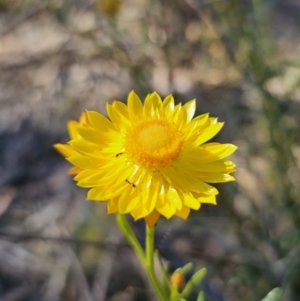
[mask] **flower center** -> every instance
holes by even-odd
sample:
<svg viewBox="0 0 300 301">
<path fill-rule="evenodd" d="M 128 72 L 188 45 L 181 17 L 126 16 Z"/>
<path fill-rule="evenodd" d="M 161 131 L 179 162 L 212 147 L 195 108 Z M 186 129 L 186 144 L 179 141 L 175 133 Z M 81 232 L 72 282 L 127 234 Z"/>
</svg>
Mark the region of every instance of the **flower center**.
<svg viewBox="0 0 300 301">
<path fill-rule="evenodd" d="M 182 133 L 172 124 L 164 120 L 147 120 L 141 122 L 127 133 L 125 141 L 125 148 L 129 158 L 136 164 L 145 168 L 155 170 L 168 166 L 177 159 L 180 153 L 183 143 Z"/>
</svg>

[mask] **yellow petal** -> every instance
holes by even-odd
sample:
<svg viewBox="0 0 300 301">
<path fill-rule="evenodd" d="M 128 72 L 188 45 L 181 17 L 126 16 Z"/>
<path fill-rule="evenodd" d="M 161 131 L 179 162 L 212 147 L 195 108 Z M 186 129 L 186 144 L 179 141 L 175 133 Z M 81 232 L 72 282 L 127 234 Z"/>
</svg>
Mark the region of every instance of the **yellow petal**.
<svg viewBox="0 0 300 301">
<path fill-rule="evenodd" d="M 109 104 L 107 104 L 106 107 L 107 112 L 109 117 L 117 129 L 120 130 L 123 128 L 123 130 L 126 124 L 127 124 L 126 121 L 123 116 L 116 108 Z"/>
<path fill-rule="evenodd" d="M 201 203 L 206 203 L 215 205 L 217 204 L 216 201 L 216 196 L 209 196 L 205 197 L 200 197 L 196 199 Z"/>
<path fill-rule="evenodd" d="M 188 117 L 187 116 L 187 112 L 182 108 L 177 112 L 179 112 L 174 120 L 175 121 L 178 128 L 181 129 L 187 122 Z"/>
<path fill-rule="evenodd" d="M 170 203 L 168 204 L 173 204 L 176 208 L 178 210 L 182 209 L 182 201 L 179 196 L 177 190 L 173 188 L 168 189 L 168 190 L 165 195 L 165 202 Z"/>
<path fill-rule="evenodd" d="M 100 188 L 96 187 L 98 188 L 93 188 L 89 190 L 87 196 L 87 200 L 98 201 L 106 201 L 106 199 L 105 198 L 101 198 L 102 191 L 100 190 L 104 188 Z"/>
<path fill-rule="evenodd" d="M 66 144 L 54 144 L 53 147 L 65 157 L 67 158 L 71 156 L 78 155 L 78 151 L 77 153 L 73 148 Z"/>
<path fill-rule="evenodd" d="M 199 179 L 200 177 L 202 181 L 209 183 L 223 183 L 233 181 L 235 181 L 235 178 L 232 176 L 228 174 L 218 173 L 214 173 L 215 172 L 211 173 L 201 173 L 201 175 L 199 175 Z"/>
<path fill-rule="evenodd" d="M 73 139 L 78 138 L 79 135 L 78 134 L 77 128 L 79 125 L 79 123 L 77 121 L 71 120 L 67 123 L 67 127 L 70 138 Z"/>
<path fill-rule="evenodd" d="M 158 118 L 162 113 L 161 108 L 162 110 L 162 102 L 160 96 L 155 92 L 152 93 L 147 95 L 147 96 L 144 103 L 144 115 L 146 118 L 153 117 L 155 117 L 154 116 Z"/>
<path fill-rule="evenodd" d="M 69 162 L 78 167 L 84 169 L 97 170 L 102 165 L 106 163 L 106 160 L 102 160 L 99 158 L 93 158 L 85 156 L 74 156 L 66 158 Z"/>
<path fill-rule="evenodd" d="M 129 116 L 128 107 L 123 103 L 119 101 L 114 101 L 112 105 L 113 109 L 118 112 L 118 113 L 121 117 L 122 118 L 122 122 L 124 122 L 124 125 L 130 126 L 131 124 L 130 118 Z"/>
<path fill-rule="evenodd" d="M 123 164 L 114 164 L 114 167 L 110 168 L 107 170 L 102 168 L 99 170 L 94 171 L 90 171 L 90 173 L 86 173 L 86 174 L 85 178 L 82 172 L 75 177 L 75 180 L 78 181 L 78 186 L 85 187 L 89 187 L 106 185 L 111 186 L 111 185 L 115 185 L 116 183 L 125 182 L 128 174 L 129 176 L 132 169 L 133 168 L 127 167 L 126 168 L 123 161 Z"/>
<path fill-rule="evenodd" d="M 108 186 L 95 187 L 89 190 L 87 197 L 88 200 L 94 200 L 98 201 L 107 200 L 115 197 L 120 195 L 126 190 L 127 186 L 127 184 L 122 182 L 123 183 L 118 183 L 117 185 L 113 186 L 112 187 Z"/>
<path fill-rule="evenodd" d="M 194 142 L 194 140 L 198 138 L 199 134 L 205 127 L 206 123 L 208 122 L 209 114 L 207 113 L 198 116 L 185 125 L 182 129 L 182 130 L 186 135 L 187 142 Z"/>
<path fill-rule="evenodd" d="M 148 214 L 154 210 L 157 201 L 158 195 L 159 190 L 160 192 L 160 183 L 154 180 L 152 180 L 149 187 L 144 190 L 144 192 L 145 193 L 141 193 L 142 199 L 141 201 L 144 207 Z M 146 194 L 145 192 L 146 190 L 147 192 Z"/>
<path fill-rule="evenodd" d="M 98 145 L 103 145 L 103 139 L 102 135 L 99 135 L 99 132 L 91 128 L 82 127 L 78 127 L 78 131 L 81 136 L 86 140 L 91 143 Z"/>
<path fill-rule="evenodd" d="M 91 144 L 87 141 L 83 139 L 75 139 L 77 140 L 72 140 L 67 143 L 70 145 L 73 149 L 74 147 L 74 151 L 77 151 L 77 155 L 78 153 L 85 154 L 93 154 L 93 155 L 101 152 L 101 148 L 100 146 L 95 144 Z"/>
<path fill-rule="evenodd" d="M 87 114 L 89 122 L 93 128 L 99 131 L 104 132 L 108 130 L 111 131 L 115 131 L 116 129 L 111 121 L 109 120 L 101 114 L 97 112 L 93 111 L 86 111 Z"/>
<path fill-rule="evenodd" d="M 162 101 L 160 96 L 155 92 L 153 92 L 152 94 L 151 92 L 150 98 L 151 104 L 152 102 L 152 108 L 153 106 L 154 110 L 160 109 L 162 105 Z"/>
<path fill-rule="evenodd" d="M 184 194 L 183 193 L 184 201 L 184 205 L 190 208 L 195 210 L 199 210 L 201 206 L 200 202 L 198 202 L 200 201 L 196 199 L 190 194 L 186 194 L 188 193 Z"/>
<path fill-rule="evenodd" d="M 166 115 L 168 115 L 169 112 L 173 112 L 174 110 L 175 105 L 174 104 L 174 99 L 172 95 L 168 95 L 163 101 L 163 108 Z"/>
<path fill-rule="evenodd" d="M 195 113 L 196 109 L 196 103 L 195 99 L 192 100 L 183 105 L 183 109 L 186 111 L 187 115 L 187 121 L 191 121 Z"/>
<path fill-rule="evenodd" d="M 200 145 L 206 142 L 215 136 L 222 128 L 224 124 L 225 123 L 216 123 L 203 130 L 203 131 L 198 138 L 198 139 L 195 140 L 193 144 L 196 145 Z"/>
<path fill-rule="evenodd" d="M 137 207 L 133 209 L 130 213 L 133 217 L 136 221 L 137 220 L 141 218 L 143 218 L 151 213 L 152 212 L 147 212 L 149 211 L 145 209 L 142 205 L 138 205 Z"/>
<path fill-rule="evenodd" d="M 67 160 L 74 165 L 80 168 L 85 169 L 96 169 L 95 166 L 95 164 L 92 159 L 88 157 L 78 156 L 71 156 L 73 157 L 68 157 Z"/>
<path fill-rule="evenodd" d="M 129 115 L 131 120 L 133 120 L 137 118 L 143 114 L 143 107 L 142 103 L 140 99 L 134 91 L 131 91 L 128 96 L 127 102 Z"/>
<path fill-rule="evenodd" d="M 205 144 L 201 145 L 201 148 L 206 151 L 212 155 L 216 155 L 217 160 L 218 159 L 222 159 L 229 156 L 236 151 L 238 147 L 232 144 L 211 143 L 210 143 Z"/>
<path fill-rule="evenodd" d="M 158 208 L 156 208 L 158 212 L 166 218 L 169 219 L 173 216 L 174 216 L 174 215 L 176 211 L 176 207 L 172 204 L 167 203 L 164 207 Z"/>
<path fill-rule="evenodd" d="M 176 215 L 185 220 L 187 219 L 190 213 L 190 208 L 184 205 L 183 205 L 181 209 L 182 210 L 177 210 L 176 213 Z"/>
<path fill-rule="evenodd" d="M 83 169 L 81 169 L 77 167 L 73 167 L 68 170 L 68 174 L 72 175 L 76 175 Z"/>
<path fill-rule="evenodd" d="M 107 208 L 107 213 L 110 214 L 115 213 L 119 211 L 118 206 L 118 198 L 112 198 L 108 201 Z"/>
<path fill-rule="evenodd" d="M 99 170 L 92 170 L 86 169 L 88 170 L 83 169 L 85 170 L 81 170 L 74 178 L 75 181 L 79 181 L 85 178 L 89 177 L 94 174 L 99 172 L 99 173 L 103 171 Z"/>
<path fill-rule="evenodd" d="M 159 212 L 157 210 L 153 210 L 151 213 L 144 218 L 145 220 L 145 221 L 149 227 L 153 227 L 157 222 L 160 216 Z"/>
<path fill-rule="evenodd" d="M 144 117 L 147 117 L 152 116 L 153 110 L 153 109 L 150 97 L 151 95 L 152 94 L 148 94 L 145 99 L 144 104 Z"/>
<path fill-rule="evenodd" d="M 82 112 L 80 117 L 79 120 L 79 124 L 82 125 L 89 126 L 89 123 L 88 118 L 86 112 Z"/>
<path fill-rule="evenodd" d="M 169 179 L 169 182 L 172 183 L 184 191 L 190 191 L 206 193 L 211 194 L 217 194 L 217 189 L 199 180 L 195 177 L 193 178 L 186 176 L 180 172 L 175 172 L 177 171 L 173 168 L 168 168 L 168 170 L 166 171 L 161 171 L 164 175 L 166 179 Z"/>
<path fill-rule="evenodd" d="M 218 161 L 207 163 L 198 164 L 198 166 L 195 166 L 195 170 L 211 173 L 213 172 L 222 173 L 230 173 L 235 171 L 235 164 L 231 161 L 225 160 L 218 160 Z"/>
<path fill-rule="evenodd" d="M 182 109 L 182 107 L 181 103 L 180 103 L 176 105 L 174 109 L 174 111 L 172 115 L 172 120 L 177 121 L 178 119 L 178 117 Z"/>
<path fill-rule="evenodd" d="M 139 202 L 138 193 L 138 189 L 132 188 L 129 185 L 128 188 L 124 190 L 123 194 L 120 197 L 118 203 L 119 212 L 122 214 L 124 214 L 128 213 L 134 209 L 138 204 Z"/>
</svg>

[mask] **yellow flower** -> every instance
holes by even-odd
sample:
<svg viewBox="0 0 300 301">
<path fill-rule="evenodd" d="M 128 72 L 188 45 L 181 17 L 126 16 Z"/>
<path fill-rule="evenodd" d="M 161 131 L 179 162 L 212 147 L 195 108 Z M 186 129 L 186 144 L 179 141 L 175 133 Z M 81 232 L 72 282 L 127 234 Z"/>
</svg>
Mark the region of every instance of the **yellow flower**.
<svg viewBox="0 0 300 301">
<path fill-rule="evenodd" d="M 185 282 L 185 278 L 183 274 L 178 271 L 175 271 L 171 276 L 170 281 L 172 286 L 177 290 L 181 289 Z"/>
<path fill-rule="evenodd" d="M 111 16 L 115 16 L 118 12 L 122 3 L 122 1 L 120 0 L 98 0 L 96 4 L 98 9 L 105 14 Z"/>
<path fill-rule="evenodd" d="M 71 139 L 80 139 L 80 136 L 77 130 L 78 125 L 79 126 L 88 126 L 88 122 L 86 113 L 84 112 L 83 112 L 80 117 L 79 122 L 78 122 L 74 120 L 70 120 L 67 125 L 68 132 Z M 78 152 L 73 148 L 67 144 L 54 144 L 54 148 L 60 152 L 63 156 L 67 158 L 73 156 L 80 155 L 80 153 Z M 76 167 L 70 168 L 68 173 L 72 175 L 76 175 L 78 172 L 82 170 L 81 168 L 74 166 Z"/>
<path fill-rule="evenodd" d="M 175 215 L 186 219 L 190 213 L 190 209 L 199 210 L 202 203 L 216 204 L 217 189 L 207 183 L 213 183 L 233 181 L 234 177 L 229 174 L 235 171 L 234 163 L 224 159 L 235 151 L 237 147 L 231 144 L 205 143 L 219 132 L 223 124 L 206 114 L 193 118 L 196 107 L 195 99 L 183 105 L 179 104 L 175 105 L 171 94 L 162 101 L 159 95 L 155 92 L 148 95 L 143 104 L 137 95 L 133 91 L 128 95 L 127 106 L 119 101 L 114 101 L 112 105 L 107 104 L 107 111 L 109 119 L 94 111 L 86 111 L 78 123 L 74 121 L 69 122 L 68 127 L 71 140 L 66 144 L 55 144 L 56 149 L 76 168 L 71 173 L 76 174 L 74 178 L 79 186 L 89 188 L 87 200 L 108 201 L 108 213 L 131 214 L 136 220 L 144 218 L 149 226 L 154 226 L 161 214 L 168 219 Z"/>
</svg>

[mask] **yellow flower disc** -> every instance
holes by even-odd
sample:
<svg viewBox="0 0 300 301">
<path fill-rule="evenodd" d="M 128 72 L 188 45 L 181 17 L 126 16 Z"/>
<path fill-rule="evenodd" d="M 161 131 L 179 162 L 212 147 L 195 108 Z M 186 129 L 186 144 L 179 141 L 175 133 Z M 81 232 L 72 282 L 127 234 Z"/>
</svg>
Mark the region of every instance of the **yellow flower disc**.
<svg viewBox="0 0 300 301">
<path fill-rule="evenodd" d="M 79 121 L 69 121 L 68 128 L 70 139 L 67 144 L 55 144 L 54 147 L 74 166 L 70 171 L 78 185 L 89 189 L 87 199 L 98 201 L 107 201 L 108 213 L 129 213 L 136 219 L 144 218 L 148 225 L 153 226 L 162 214 L 166 218 L 170 218 L 175 215 L 185 219 L 189 216 L 190 210 L 199 210 L 202 203 L 216 204 L 216 197 L 218 190 L 209 184 L 214 183 L 233 181 L 234 177 L 229 174 L 235 171 L 234 163 L 225 159 L 238 148 L 231 144 L 208 143 L 221 129 L 223 125 L 217 119 L 205 114 L 193 118 L 196 108 L 195 100 L 190 101 L 183 105 L 179 104 L 175 105 L 173 97 L 169 94 L 163 101 L 156 92 L 147 95 L 144 104 L 133 91 L 128 96 L 127 105 L 119 101 L 107 105 L 108 118 L 94 111 L 87 111 L 83 113 Z"/>
<path fill-rule="evenodd" d="M 183 142 L 183 136 L 179 130 L 172 124 L 164 120 L 151 120 L 143 121 L 140 123 L 127 133 L 125 141 L 125 149 L 130 159 L 138 165 L 144 168 L 154 170 L 158 170 L 169 165 L 177 159 L 182 148 Z"/>
</svg>

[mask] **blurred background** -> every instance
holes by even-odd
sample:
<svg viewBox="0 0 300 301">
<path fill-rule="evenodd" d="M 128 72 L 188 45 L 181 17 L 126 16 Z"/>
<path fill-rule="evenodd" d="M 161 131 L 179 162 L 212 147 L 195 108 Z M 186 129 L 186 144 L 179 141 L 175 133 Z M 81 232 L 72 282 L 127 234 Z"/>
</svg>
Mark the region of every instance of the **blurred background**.
<svg viewBox="0 0 300 301">
<path fill-rule="evenodd" d="M 170 261 L 171 270 L 191 261 L 199 268 L 206 266 L 208 275 L 202 286 L 208 301 L 257 301 L 277 285 L 284 288 L 283 300 L 300 300 L 300 139 L 299 134 L 300 112 L 300 2 L 292 0 L 155 0 L 0 0 L 0 301 L 74 301 L 139 301 L 155 300 L 146 277 L 135 256 L 116 227 L 115 216 L 107 216 L 105 205 L 85 201 L 86 191 L 76 187 L 67 172 L 69 165 L 52 147 L 53 143 L 67 141 L 66 121 L 78 118 L 82 110 L 91 109 L 105 113 L 105 103 L 116 99 L 125 101 L 129 91 L 133 89 L 142 97 L 155 90 L 163 96 L 172 93 L 178 103 L 197 98 L 197 114 L 208 112 L 226 124 L 216 140 L 236 144 L 240 148 L 231 159 L 237 163 L 236 182 L 219 185 L 218 206 L 203 205 L 200 211 L 192 213 L 187 222 L 175 218 L 169 221 L 161 219 L 158 223 L 156 245 L 165 260 Z M 132 223 L 138 236 L 143 240 L 143 222 Z"/>
</svg>

